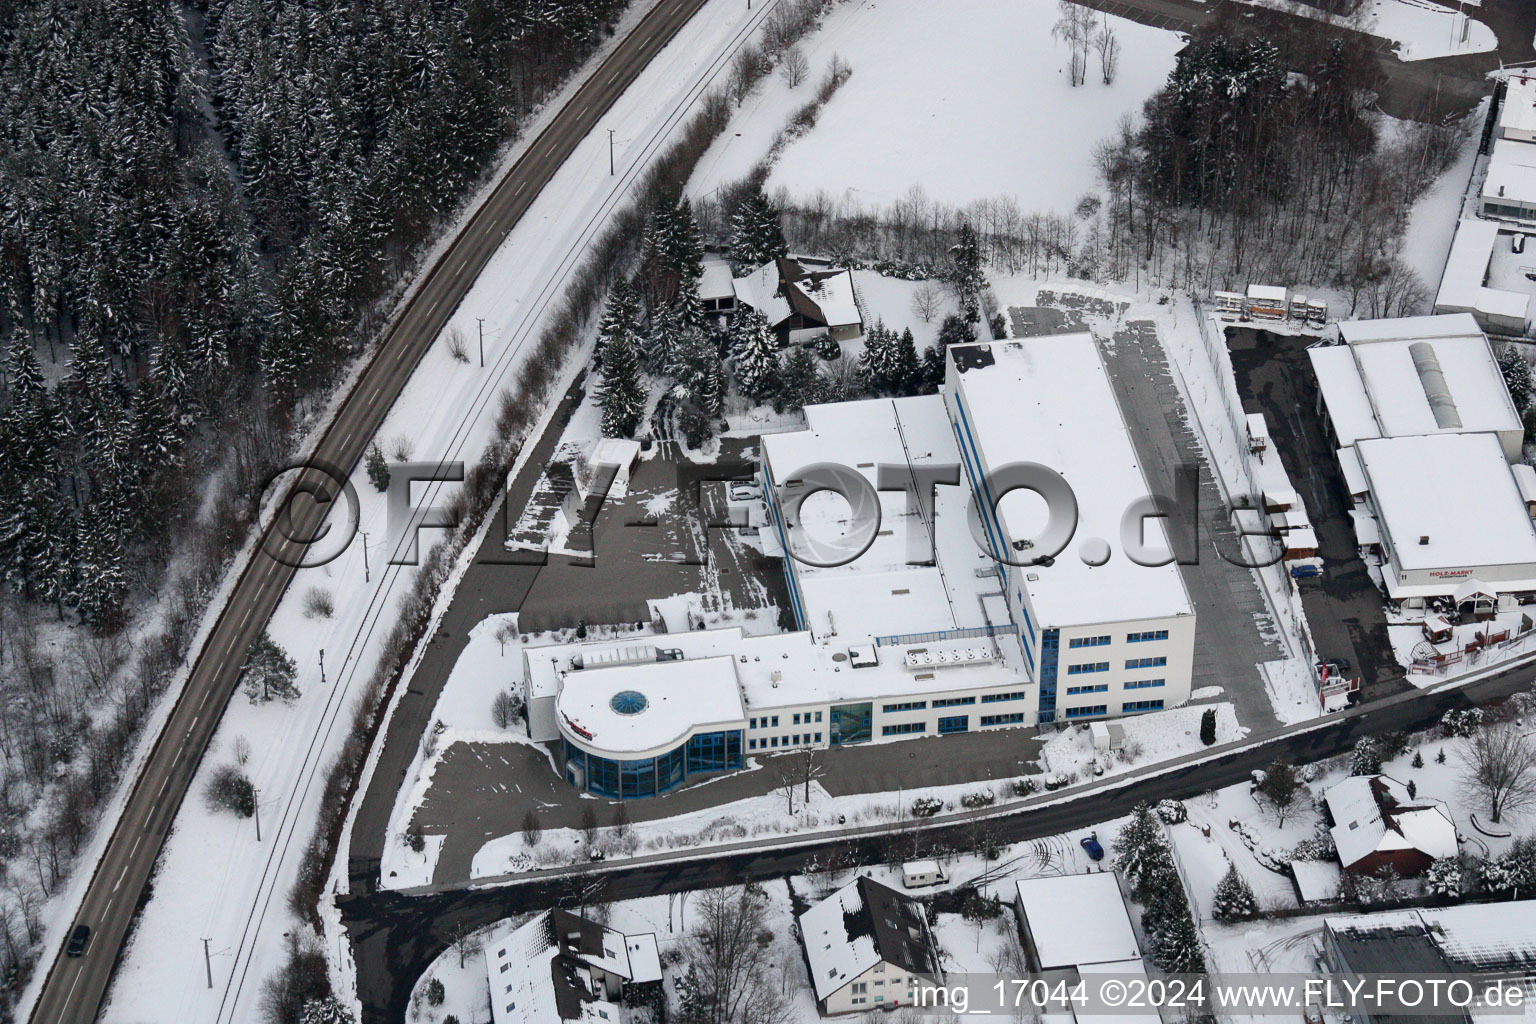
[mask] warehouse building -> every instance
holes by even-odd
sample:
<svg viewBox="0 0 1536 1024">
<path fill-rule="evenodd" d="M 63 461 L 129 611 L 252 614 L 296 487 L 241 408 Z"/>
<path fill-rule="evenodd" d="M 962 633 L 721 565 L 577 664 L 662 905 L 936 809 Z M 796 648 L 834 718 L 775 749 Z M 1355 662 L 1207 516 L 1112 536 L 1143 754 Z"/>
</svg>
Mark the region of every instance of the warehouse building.
<svg viewBox="0 0 1536 1024">
<path fill-rule="evenodd" d="M 1451 602 L 1463 613 L 1481 617 L 1536 591 L 1536 533 L 1513 463 L 1520 461 L 1524 431 L 1486 338 L 1468 313 L 1339 324 L 1341 344 L 1315 347 L 1308 352 L 1319 384 L 1319 407 L 1338 446 L 1341 469 L 1355 505 L 1360 547 L 1381 552 L 1383 585 L 1390 598 L 1408 608 L 1421 608 L 1431 601 Z"/>
</svg>

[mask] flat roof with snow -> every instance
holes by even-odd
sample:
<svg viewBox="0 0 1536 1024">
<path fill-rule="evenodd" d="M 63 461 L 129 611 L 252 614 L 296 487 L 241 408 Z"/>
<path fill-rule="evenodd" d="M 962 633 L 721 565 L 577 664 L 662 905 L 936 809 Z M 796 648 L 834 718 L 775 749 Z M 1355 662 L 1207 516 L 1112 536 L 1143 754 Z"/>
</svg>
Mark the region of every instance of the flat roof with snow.
<svg viewBox="0 0 1536 1024">
<path fill-rule="evenodd" d="M 1437 316 L 1339 323 L 1343 345 L 1312 347 L 1308 352 L 1340 445 L 1348 446 L 1363 438 L 1408 436 L 1446 432 L 1517 431 L 1523 429 L 1486 338 L 1469 312 Z"/>
<path fill-rule="evenodd" d="M 659 661 L 584 669 L 567 673 L 555 705 L 565 720 L 594 744 L 611 753 L 641 753 L 677 743 L 693 730 L 729 725 L 739 728 L 746 715 L 732 657 L 719 656 L 687 660 Z"/>
<path fill-rule="evenodd" d="M 1507 81 L 1507 89 L 1499 117 L 1499 126 L 1503 129 L 1536 134 L 1536 81 L 1522 74 L 1517 77 L 1510 77 Z"/>
<path fill-rule="evenodd" d="M 1370 439 L 1356 445 L 1372 499 L 1398 567 L 1409 570 L 1471 567 L 1536 563 L 1536 531 L 1496 436 L 1485 433 Z"/>
<path fill-rule="evenodd" d="M 1474 218 L 1459 221 L 1435 302 L 1436 311 L 1481 313 L 1505 326 L 1512 326 L 1515 321 L 1524 322 L 1527 318 L 1531 297 L 1523 293 L 1487 287 L 1485 283 L 1500 230 L 1498 222 Z"/>
<path fill-rule="evenodd" d="M 1031 602 L 1044 628 L 1193 614 L 1177 564 L 1149 567 L 1136 564 L 1120 551 L 1121 519 L 1129 507 L 1151 494 L 1092 335 L 1084 332 L 1031 339 L 950 346 L 946 390 L 951 401 L 959 400 L 954 428 L 969 439 L 990 471 L 1012 463 L 1040 463 L 1064 477 L 1076 496 L 1078 523 L 1071 541 L 1050 566 L 1031 566 L 1026 571 Z M 1020 489 L 999 500 L 998 515 L 1010 543 L 1042 534 L 1048 518 L 1043 499 Z M 1091 537 L 1109 542 L 1113 554 L 1103 566 L 1090 566 L 1081 559 L 1078 546 Z M 1166 549 L 1167 543 L 1160 519 L 1143 519 L 1146 546 Z"/>
<path fill-rule="evenodd" d="M 1494 203 L 1504 201 L 1526 205 L 1536 205 L 1536 143 L 1507 138 L 1501 138 L 1495 142 L 1488 164 L 1487 174 L 1481 192 L 1483 200 Z"/>
<path fill-rule="evenodd" d="M 1084 968 L 1092 965 L 1130 962 L 1142 970 L 1141 952 L 1115 875 L 1110 871 L 1084 874 L 1035 877 L 1017 881 L 1018 899 L 1042 969 Z"/>
</svg>

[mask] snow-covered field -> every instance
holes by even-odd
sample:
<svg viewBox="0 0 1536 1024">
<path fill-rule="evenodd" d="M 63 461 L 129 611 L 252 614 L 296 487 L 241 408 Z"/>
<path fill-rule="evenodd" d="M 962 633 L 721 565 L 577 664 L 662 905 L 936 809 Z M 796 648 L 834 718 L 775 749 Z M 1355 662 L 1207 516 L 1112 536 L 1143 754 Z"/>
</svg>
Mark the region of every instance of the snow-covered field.
<svg viewBox="0 0 1536 1024">
<path fill-rule="evenodd" d="M 1051 38 L 1057 5 L 1039 0 L 1005 4 L 986 0 L 850 0 L 830 13 L 823 28 L 802 45 L 812 69 L 807 81 L 794 90 L 774 76 L 751 97 L 698 168 L 691 191 L 698 196 L 741 177 L 764 156 L 791 113 L 810 100 L 825 67 L 834 53 L 852 67 L 853 75 L 825 106 L 815 128 L 785 148 L 767 183 L 801 199 L 822 191 L 870 206 L 889 204 L 917 184 L 932 198 L 956 205 L 1011 194 L 1025 208 L 1067 212 L 1096 179 L 1092 150 L 1123 115 L 1137 115 L 1145 99 L 1164 82 L 1182 43 L 1178 34 L 1108 17 L 1122 47 L 1115 84 L 1102 83 L 1096 56 L 1090 58 L 1087 84 L 1072 89 L 1066 72 L 1067 46 Z"/>
<path fill-rule="evenodd" d="M 285 932 L 293 926 L 284 902 L 317 814 L 321 774 L 344 737 L 354 695 L 367 679 L 411 576 L 386 569 L 385 505 L 360 468 L 353 481 L 359 495 L 362 536 L 329 565 L 302 570 L 274 616 L 270 630 L 298 664 L 302 697 L 293 705 L 253 706 L 238 695 L 224 718 L 160 861 L 154 889 L 117 973 L 104 1020 L 140 1021 L 149 1007 L 162 1019 L 215 1022 L 256 1019 L 260 982 L 281 960 Z M 727 62 L 746 25 L 757 23 L 771 6 L 711 0 L 615 105 L 612 122 L 627 126 L 618 141 L 618 176 L 608 175 L 608 133 L 600 128 L 582 142 L 503 245 L 457 312 L 454 320 L 473 337 L 478 316 L 485 319 L 486 368 L 458 362 L 439 344 L 425 359 L 378 434 L 387 451 L 393 438 L 408 438 L 416 459 L 475 459 L 491 434 L 496 392 L 516 377 L 520 356 L 586 243 L 627 196 L 634 176 Z M 247 770 L 259 793 L 263 842 L 255 841 L 255 823 L 207 811 L 201 798 L 209 772 L 232 759 L 240 737 L 252 747 Z M 306 618 L 302 608 L 305 593 L 315 587 L 330 591 L 336 610 L 330 618 Z M 201 970 L 202 937 L 212 938 L 214 986 L 208 989 Z M 440 486 L 416 497 L 433 503 L 446 500 Z M 649 5 L 641 3 L 626 17 L 635 18 Z M 369 547 L 366 581 L 362 544 Z"/>
</svg>

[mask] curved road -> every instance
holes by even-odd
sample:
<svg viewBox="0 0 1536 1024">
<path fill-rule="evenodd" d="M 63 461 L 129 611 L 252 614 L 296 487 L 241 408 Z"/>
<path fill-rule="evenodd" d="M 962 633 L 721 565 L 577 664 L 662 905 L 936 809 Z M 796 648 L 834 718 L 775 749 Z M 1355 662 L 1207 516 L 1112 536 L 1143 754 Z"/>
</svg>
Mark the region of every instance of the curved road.
<svg viewBox="0 0 1536 1024">
<path fill-rule="evenodd" d="M 137 778 L 74 919 L 92 928 L 91 943 L 84 957 L 70 958 L 58 949 L 30 1018 L 36 1024 L 87 1024 L 96 1018 L 121 949 L 148 884 L 166 835 L 225 707 L 234 692 L 246 648 L 264 627 L 292 578 L 301 546 L 288 539 L 275 516 L 243 569 L 227 603 L 197 655 L 187 681 Z M 311 461 L 330 464 L 349 475 L 421 359 L 502 241 L 542 189 L 619 96 L 702 5 L 703 0 L 658 0 L 531 143 L 424 277 L 374 351 L 371 360 L 314 449 Z M 300 518 L 313 518 L 317 506 L 305 499 L 294 506 Z M 308 481 L 324 490 L 328 480 Z"/>
<path fill-rule="evenodd" d="M 858 863 L 879 863 L 887 860 L 886 833 L 916 826 L 910 821 L 900 826 L 871 827 L 858 836 L 787 847 L 769 840 L 761 847 L 680 860 L 607 869 L 579 865 L 507 885 L 412 893 L 377 890 L 337 897 L 344 924 L 351 936 L 364 1024 L 388 1024 L 405 1019 L 413 984 L 462 929 L 471 931 L 512 915 L 581 902 L 607 902 L 764 880 L 803 872 L 814 862 L 826 863 L 828 854 L 851 854 Z M 1128 813 L 1137 803 L 1168 798 L 1188 799 L 1211 789 L 1239 783 L 1279 757 L 1301 764 L 1346 752 L 1359 737 L 1431 726 L 1448 710 L 1501 699 L 1531 687 L 1536 670 L 1525 664 L 1459 688 L 1401 693 L 1351 709 L 1314 728 L 1304 727 L 1234 749 L 1207 762 L 1177 766 L 1128 784 L 1105 783 L 1086 787 L 1080 794 L 1063 801 L 1060 794 L 1041 796 L 1013 811 L 990 817 L 990 831 L 1004 843 L 1016 843 L 1095 825 Z M 928 841 L 965 840 L 971 821 L 929 825 L 921 829 Z"/>
</svg>

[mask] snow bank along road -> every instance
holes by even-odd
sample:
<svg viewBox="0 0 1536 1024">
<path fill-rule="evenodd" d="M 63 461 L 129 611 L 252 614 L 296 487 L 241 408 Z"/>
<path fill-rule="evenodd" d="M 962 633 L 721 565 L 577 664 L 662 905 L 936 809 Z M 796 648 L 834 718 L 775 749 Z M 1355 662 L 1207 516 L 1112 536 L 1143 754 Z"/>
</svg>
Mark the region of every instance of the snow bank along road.
<svg viewBox="0 0 1536 1024">
<path fill-rule="evenodd" d="M 95 1019 L 116 961 L 168 831 L 225 706 L 233 694 L 246 647 L 263 628 L 290 581 L 301 549 L 276 527 L 282 517 L 273 517 L 195 660 L 188 679 L 140 771 L 74 918 L 93 930 L 87 955 L 71 959 L 58 950 L 30 1017 L 35 1024 L 87 1024 Z M 704 0 L 659 0 L 546 125 L 424 276 L 386 334 L 316 446 L 312 458 L 350 473 L 419 361 L 509 231 L 576 146 L 644 68 L 698 10 Z"/>
<path fill-rule="evenodd" d="M 851 853 L 859 864 L 881 863 L 888 857 L 884 833 L 915 825 L 910 819 L 895 826 L 867 826 L 855 836 L 790 845 L 794 838 L 776 838 L 757 846 L 679 860 L 688 852 L 655 855 L 658 862 L 599 868 L 588 864 L 531 873 L 526 881 L 424 892 L 376 890 L 337 897 L 344 923 L 352 937 L 364 1024 L 390 1024 L 406 1019 L 412 986 L 462 927 L 473 930 L 516 914 L 571 904 L 579 892 L 587 902 L 605 902 L 771 879 L 804 872 L 813 862 L 827 863 L 829 853 Z M 1210 759 L 1182 765 L 1148 766 L 1147 773 L 1113 777 L 1073 793 L 1046 794 L 1014 811 L 989 816 L 993 834 L 1003 843 L 1017 843 L 1096 825 L 1127 814 L 1137 803 L 1165 798 L 1188 799 L 1206 791 L 1237 783 L 1281 757 L 1301 764 L 1345 752 L 1362 736 L 1430 726 L 1449 710 L 1499 699 L 1531 687 L 1536 669 L 1523 664 L 1460 686 L 1410 691 L 1363 704 L 1327 719 L 1309 721 L 1256 741 L 1241 741 Z M 969 820 L 922 827 L 932 840 L 965 840 Z"/>
</svg>

